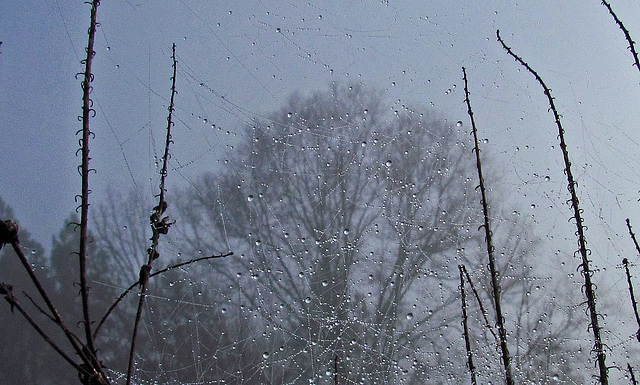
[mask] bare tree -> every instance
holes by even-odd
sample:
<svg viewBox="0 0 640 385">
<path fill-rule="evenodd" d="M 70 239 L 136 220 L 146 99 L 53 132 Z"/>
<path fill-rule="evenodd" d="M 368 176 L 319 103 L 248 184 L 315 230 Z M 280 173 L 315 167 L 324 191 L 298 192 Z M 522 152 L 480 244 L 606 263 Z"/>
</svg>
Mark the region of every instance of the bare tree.
<svg viewBox="0 0 640 385">
<path fill-rule="evenodd" d="M 290 97 L 288 104 L 267 119 L 256 120 L 247 130 L 246 137 L 230 157 L 229 167 L 216 175 L 210 174 L 178 197 L 182 225 L 179 229 L 182 250 L 234 248 L 243 252 L 236 264 L 216 265 L 218 277 L 223 276 L 233 289 L 225 291 L 229 302 L 243 311 L 244 317 L 263 320 L 256 344 L 264 350 L 264 371 L 273 383 L 291 383 L 308 378 L 323 383 L 412 383 L 418 381 L 442 381 L 459 375 L 463 362 L 459 315 L 456 266 L 461 262 L 484 276 L 479 247 L 480 211 L 475 189 L 471 148 L 460 127 L 428 111 L 417 111 L 406 107 L 390 108 L 382 95 L 361 85 L 333 85 L 329 91 Z M 508 238 L 503 247 L 514 247 L 513 254 L 503 255 L 499 263 L 503 272 L 513 263 L 520 263 L 529 249 Z M 521 290 L 516 281 L 504 283 L 505 291 Z"/>
</svg>

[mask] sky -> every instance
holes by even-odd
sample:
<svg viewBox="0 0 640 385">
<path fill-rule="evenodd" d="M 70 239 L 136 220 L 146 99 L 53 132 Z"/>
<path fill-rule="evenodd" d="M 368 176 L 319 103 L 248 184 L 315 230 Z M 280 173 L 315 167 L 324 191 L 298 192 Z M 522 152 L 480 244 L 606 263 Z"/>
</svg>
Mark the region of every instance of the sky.
<svg viewBox="0 0 640 385">
<path fill-rule="evenodd" d="M 280 1 L 108 0 L 99 5 L 92 99 L 97 116 L 92 120 L 91 165 L 97 172 L 91 175 L 92 201 L 95 206 L 109 194 L 135 190 L 150 198 L 157 189 L 157 159 L 161 153 L 171 81 L 171 45 L 175 42 L 178 62 L 175 140 L 169 172 L 170 186 L 190 186 L 202 172 L 221 168 L 244 125 L 281 107 L 292 92 L 306 93 L 326 89 L 331 82 L 360 82 L 386 92 L 391 109 L 413 106 L 428 109 L 451 122 L 461 121 L 469 129 L 461 67 L 466 67 L 476 122 L 484 142 L 482 146 L 502 180 L 494 198 L 514 214 L 530 218 L 534 232 L 542 238 L 550 270 L 558 258 L 575 267 L 572 224 L 555 124 L 539 84 L 502 49 L 495 36 L 497 28 L 508 45 L 537 71 L 552 90 L 564 124 L 596 266 L 602 290 L 626 296 L 620 261 L 624 257 L 639 263 L 623 221 L 628 218 L 640 224 L 639 122 L 640 78 L 623 35 L 599 0 L 535 1 L 524 2 L 476 0 L 439 2 L 379 0 L 343 1 Z M 75 74 L 82 71 L 90 9 L 83 1 L 22 1 L 0 1 L 0 196 L 14 209 L 17 221 L 47 247 L 76 205 L 73 197 L 80 192 L 76 131 L 80 129 L 81 89 Z M 611 0 L 611 4 L 633 36 L 640 37 L 640 6 L 633 0 Z"/>
</svg>

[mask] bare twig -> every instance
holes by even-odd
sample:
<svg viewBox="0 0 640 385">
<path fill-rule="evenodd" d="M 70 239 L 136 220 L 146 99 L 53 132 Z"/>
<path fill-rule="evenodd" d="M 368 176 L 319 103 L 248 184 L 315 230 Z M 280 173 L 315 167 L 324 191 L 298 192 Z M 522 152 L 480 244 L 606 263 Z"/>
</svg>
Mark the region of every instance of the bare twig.
<svg viewBox="0 0 640 385">
<path fill-rule="evenodd" d="M 622 262 L 624 266 L 626 274 L 631 301 L 635 316 L 636 322 L 638 326 L 638 329 L 636 333 L 636 337 L 640 343 L 640 315 L 639 315 L 637 302 L 635 298 L 631 277 L 628 265 L 628 259 L 624 258 Z"/>
<path fill-rule="evenodd" d="M 165 200 L 165 180 L 167 173 L 167 167 L 169 155 L 169 149 L 171 142 L 171 128 L 173 124 L 172 120 L 174 108 L 174 99 L 176 92 L 176 84 L 177 62 L 175 52 L 175 43 L 172 48 L 173 72 L 170 103 L 168 109 L 169 112 L 167 120 L 166 138 L 160 184 L 159 203 L 154 209 L 150 219 L 152 230 L 152 244 L 148 251 L 147 263 L 140 268 L 139 278 L 140 290 L 140 295 L 131 340 L 131 344 L 127 374 L 126 384 L 130 385 L 133 372 L 133 367 L 138 329 L 140 322 L 148 281 L 150 274 L 152 262 L 160 256 L 157 250 L 159 235 L 167 233 L 169 228 L 172 224 L 167 217 L 161 217 L 168 206 Z"/>
<path fill-rule="evenodd" d="M 635 235 L 632 230 L 632 227 L 631 227 L 629 218 L 627 218 L 626 221 L 627 226 L 629 231 L 629 233 L 633 241 L 637 251 L 640 256 L 640 245 L 639 245 Z"/>
<path fill-rule="evenodd" d="M 496 341 L 498 341 L 498 337 L 493 329 L 493 327 L 489 321 L 487 317 L 488 313 L 483 304 L 478 291 L 477 290 L 469 273 L 464 265 L 461 266 L 465 274 L 466 279 L 470 286 L 475 297 L 482 314 L 485 322 L 485 326 L 491 333 L 494 337 Z"/>
<path fill-rule="evenodd" d="M 637 53 L 635 49 L 635 43 L 631 37 L 629 32 L 622 22 L 617 16 L 613 10 L 611 6 L 606 0 L 602 0 L 602 4 L 607 8 L 612 17 L 624 34 L 627 41 L 629 45 L 628 48 L 631 52 L 635 61 L 634 64 L 640 72 L 640 62 Z"/>
<path fill-rule="evenodd" d="M 91 374 L 88 372 L 75 362 L 49 337 L 29 315 L 17 300 L 13 293 L 12 286 L 5 283 L 0 283 L 0 295 L 4 295 L 5 300 L 10 304 L 12 312 L 16 309 L 27 321 L 56 352 L 79 372 L 88 375 Z"/>
<path fill-rule="evenodd" d="M 590 326 L 593 332 L 594 338 L 594 346 L 593 351 L 595 352 L 599 369 L 599 380 L 602 385 L 608 385 L 608 368 L 606 364 L 606 356 L 601 336 L 601 328 L 599 324 L 599 315 L 597 311 L 596 304 L 595 286 L 592 281 L 593 272 L 590 268 L 589 263 L 589 257 L 590 251 L 586 246 L 585 227 L 583 223 L 582 210 L 580 209 L 577 191 L 577 184 L 573 176 L 567 147 L 564 136 L 564 130 L 550 90 L 539 75 L 525 62 L 510 49 L 504 42 L 497 31 L 497 38 L 509 55 L 511 56 L 531 73 L 542 87 L 547 98 L 550 108 L 554 115 L 559 134 L 560 146 L 563 155 L 565 167 L 564 171 L 568 182 L 568 190 L 570 194 L 570 198 L 569 202 L 573 210 L 579 249 L 576 253 L 581 254 L 581 263 L 579 267 L 585 280 L 584 289 L 587 298 L 590 320 Z"/>
<path fill-rule="evenodd" d="M 467 357 L 468 365 L 471 377 L 471 381 L 473 385 L 477 384 L 475 369 L 475 366 L 473 362 L 473 355 L 471 347 L 471 343 L 469 334 L 468 323 L 467 306 L 465 289 L 464 274 L 465 270 L 464 265 L 459 265 L 460 285 L 461 300 L 462 312 L 462 318 L 463 332 L 465 341 L 465 345 L 467 353 Z"/>
<path fill-rule="evenodd" d="M 140 284 L 140 279 L 138 281 L 130 285 L 114 302 L 109 308 L 104 315 L 100 321 L 94 332 L 94 340 L 98 334 L 106 320 L 113 311 L 124 298 L 135 288 Z M 150 274 L 148 278 L 151 278 L 168 271 L 177 268 L 194 263 L 199 261 L 218 258 L 223 258 L 234 254 L 230 252 L 225 254 L 219 255 L 215 255 L 204 257 L 194 259 L 176 264 L 165 268 Z"/>
<path fill-rule="evenodd" d="M 634 372 L 630 364 L 628 362 L 627 367 L 627 368 L 630 374 L 631 379 L 631 383 L 634 385 L 636 385 L 638 384 L 636 380 Z"/>
<path fill-rule="evenodd" d="M 481 193 L 484 221 L 483 225 L 485 232 L 485 238 L 489 260 L 489 267 L 491 276 L 492 288 L 492 292 L 496 313 L 496 321 L 498 329 L 499 340 L 507 385 L 513 385 L 514 382 L 511 370 L 510 360 L 510 356 L 507 343 L 507 334 L 505 329 L 501 303 L 501 293 L 498 270 L 496 265 L 494 253 L 495 248 L 492 241 L 492 233 L 490 227 L 490 221 L 487 195 L 482 170 L 478 137 L 473 113 L 470 102 L 466 72 L 465 68 L 462 67 L 465 86 L 465 100 L 472 126 L 472 130 L 475 142 L 474 149 L 476 156 L 476 164 L 479 180 L 479 188 Z"/>
</svg>

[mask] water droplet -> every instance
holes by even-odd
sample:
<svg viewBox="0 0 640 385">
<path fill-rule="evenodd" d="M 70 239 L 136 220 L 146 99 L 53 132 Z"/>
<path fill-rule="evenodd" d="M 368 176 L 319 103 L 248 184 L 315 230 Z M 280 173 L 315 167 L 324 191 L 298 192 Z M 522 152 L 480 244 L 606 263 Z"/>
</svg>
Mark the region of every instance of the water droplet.
<svg viewBox="0 0 640 385">
<path fill-rule="evenodd" d="M 347 227 L 346 229 L 343 230 L 343 233 L 346 235 L 348 235 L 350 231 Z"/>
<path fill-rule="evenodd" d="M 363 112 L 364 114 L 368 114 L 369 110 L 367 109 L 366 108 Z"/>
<path fill-rule="evenodd" d="M 247 199 L 250 203 L 251 202 L 254 200 L 254 196 L 252 195 L 248 195 Z"/>
<path fill-rule="evenodd" d="M 456 124 L 457 127 L 461 127 L 463 126 L 463 122 L 461 121 L 457 121 Z"/>
<path fill-rule="evenodd" d="M 392 162 L 391 160 L 387 160 L 385 164 L 387 167 L 391 167 L 392 166 Z"/>
<path fill-rule="evenodd" d="M 293 114 L 290 112 L 288 112 L 287 115 L 288 118 L 291 118 Z"/>
<path fill-rule="evenodd" d="M 483 138 L 483 143 L 488 143 L 489 141 L 489 139 L 485 138 L 484 140 Z"/>
<path fill-rule="evenodd" d="M 270 356 L 269 352 L 264 352 L 262 355 L 264 359 L 270 358 L 268 357 Z"/>
<path fill-rule="evenodd" d="M 548 182 L 549 180 L 550 182 L 550 176 L 546 176 L 545 175 L 544 180 Z"/>
<path fill-rule="evenodd" d="M 304 301 L 306 302 L 304 303 L 311 303 L 311 299 L 310 297 L 306 297 Z"/>
<path fill-rule="evenodd" d="M 536 204 L 531 204 L 530 208 L 531 207 L 533 209 L 537 208 L 536 207 Z"/>
<path fill-rule="evenodd" d="M 410 320 L 414 318 L 414 314 L 412 313 L 407 313 L 406 317 L 409 321 Z"/>
<path fill-rule="evenodd" d="M 322 286 L 325 287 L 329 286 L 328 285 L 328 280 L 327 282 L 326 280 L 322 282 Z"/>
</svg>

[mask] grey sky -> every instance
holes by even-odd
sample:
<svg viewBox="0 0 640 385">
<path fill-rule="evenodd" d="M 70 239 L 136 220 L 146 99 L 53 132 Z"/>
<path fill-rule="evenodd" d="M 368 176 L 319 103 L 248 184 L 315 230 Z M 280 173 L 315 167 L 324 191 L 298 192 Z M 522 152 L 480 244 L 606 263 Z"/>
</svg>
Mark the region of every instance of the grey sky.
<svg viewBox="0 0 640 385">
<path fill-rule="evenodd" d="M 94 101 L 97 114 L 91 126 L 97 137 L 91 143 L 94 173 L 92 178 L 94 204 L 110 190 L 125 191 L 133 187 L 150 197 L 157 186 L 154 158 L 159 152 L 165 123 L 171 71 L 170 46 L 176 42 L 179 65 L 175 141 L 169 183 L 186 186 L 205 170 L 220 167 L 235 133 L 248 121 L 278 108 L 292 91 L 308 92 L 325 88 L 332 81 L 360 81 L 388 92 L 391 109 L 406 105 L 434 108 L 443 118 L 468 123 L 464 102 L 461 66 L 467 67 L 476 118 L 487 153 L 492 153 L 505 182 L 498 196 L 518 215 L 533 216 L 535 232 L 545 240 L 551 256 L 557 249 L 570 267 L 574 243 L 560 155 L 556 142 L 556 128 L 539 85 L 501 49 L 494 36 L 498 27 L 507 43 L 537 70 L 552 89 L 564 122 L 589 228 L 590 245 L 600 265 L 612 274 L 600 283 L 604 289 L 624 293 L 624 281 L 617 266 L 624 255 L 637 262 L 623 223 L 627 216 L 640 225 L 638 137 L 640 94 L 640 73 L 633 67 L 626 41 L 600 1 L 448 1 L 277 1 L 107 0 L 100 5 L 95 63 Z M 74 207 L 74 195 L 79 192 L 76 151 L 81 101 L 80 82 L 74 78 L 84 53 L 90 8 L 81 1 L 24 1 L 0 2 L 0 165 L 0 196 L 12 206 L 20 223 L 33 232 L 46 247 Z M 619 0 L 611 3 L 635 38 L 640 39 L 640 8 L 635 1 Z"/>
</svg>

